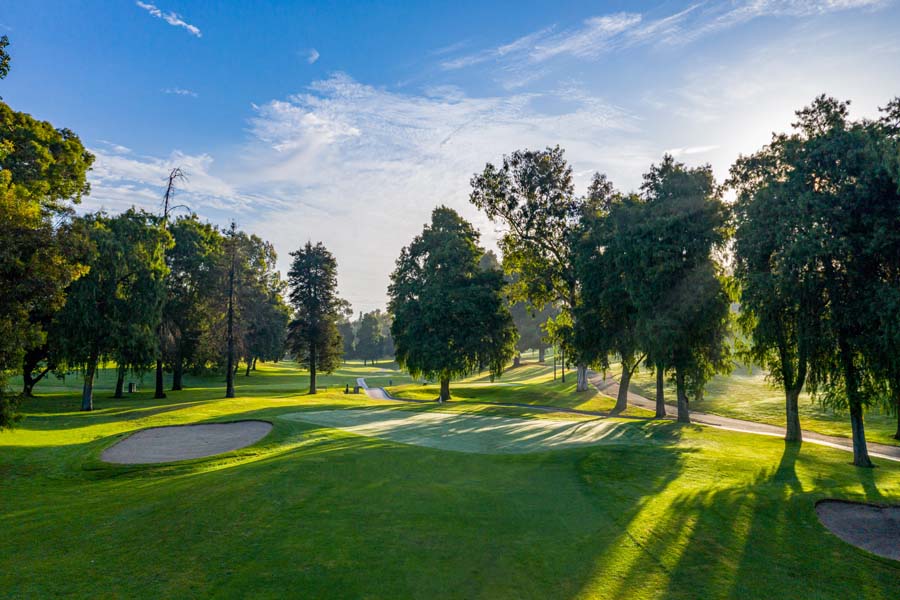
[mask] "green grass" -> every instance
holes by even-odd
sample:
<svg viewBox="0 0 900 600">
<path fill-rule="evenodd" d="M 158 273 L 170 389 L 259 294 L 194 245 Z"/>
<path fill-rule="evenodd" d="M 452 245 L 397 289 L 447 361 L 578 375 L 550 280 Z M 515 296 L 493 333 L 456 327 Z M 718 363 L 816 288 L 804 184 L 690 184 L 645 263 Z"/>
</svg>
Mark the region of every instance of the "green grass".
<svg viewBox="0 0 900 600">
<path fill-rule="evenodd" d="M 853 548 L 826 532 L 814 516 L 814 503 L 825 496 L 884 502 L 900 502 L 900 465 L 879 461 L 874 471 L 851 467 L 848 453 L 809 444 L 787 446 L 778 439 L 649 420 L 623 420 L 619 426 L 631 431 L 616 444 L 536 454 L 484 455 L 442 451 L 359 436 L 277 417 L 299 411 L 386 405 L 340 391 L 366 368 L 352 363 L 329 378 L 330 391 L 313 397 L 304 394 L 306 377 L 291 364 L 263 365 L 251 378 L 238 377 L 238 398 L 225 401 L 217 379 L 190 379 L 193 388 L 154 402 L 147 391 L 124 400 L 109 400 L 110 378 L 100 379 L 94 413 L 78 412 L 77 379 L 23 405 L 26 418 L 18 430 L 0 433 L 0 596 L 15 598 L 66 597 L 281 598 L 286 597 L 415 598 L 896 598 L 900 565 Z M 99 462 L 100 451 L 128 432 L 149 426 L 247 418 L 272 419 L 274 431 L 255 446 L 223 455 L 162 466 L 114 466 Z M 471 385 L 488 397 L 506 397 L 527 403 L 532 393 L 562 399 L 566 390 L 534 391 L 545 383 L 521 381 L 519 395 L 495 391 L 509 386 Z M 527 415 L 528 410 L 458 402 L 450 410 Z M 408 406 L 408 410 L 435 410 L 430 406 Z M 399 372 L 380 376 L 400 380 Z"/>
<path fill-rule="evenodd" d="M 555 380 L 552 362 L 537 363 L 535 357 L 525 356 L 521 366 L 507 369 L 500 378 L 491 381 L 489 375 L 484 373 L 451 382 L 451 399 L 458 402 L 499 403 L 511 403 L 591 411 L 608 412 L 615 404 L 615 399 L 599 392 L 591 386 L 587 392 L 576 393 L 576 375 L 574 370 L 567 370 L 565 383 L 561 379 L 562 372 L 558 368 Z M 413 383 L 389 387 L 388 391 L 397 398 L 421 400 L 435 400 L 439 395 L 439 385 L 431 384 Z M 652 417 L 652 412 L 636 407 L 630 407 L 622 416 Z"/>
<path fill-rule="evenodd" d="M 785 422 L 784 394 L 782 390 L 771 385 L 766 381 L 765 373 L 759 369 L 738 368 L 732 374 L 725 376 L 717 375 L 707 384 L 702 401 L 691 401 L 691 408 L 698 411 L 783 426 Z M 846 413 L 825 408 L 805 393 L 800 396 L 800 415 L 802 428 L 829 435 L 851 437 L 849 417 Z M 896 417 L 871 409 L 865 416 L 866 437 L 870 441 L 900 446 L 900 441 L 893 438 L 897 428 Z M 632 381 L 632 391 L 649 398 L 655 398 L 655 375 L 647 370 L 636 373 Z M 675 395 L 674 384 L 667 381 L 666 393 L 668 401 L 674 402 Z M 617 375 L 619 371 L 611 371 Z"/>
</svg>

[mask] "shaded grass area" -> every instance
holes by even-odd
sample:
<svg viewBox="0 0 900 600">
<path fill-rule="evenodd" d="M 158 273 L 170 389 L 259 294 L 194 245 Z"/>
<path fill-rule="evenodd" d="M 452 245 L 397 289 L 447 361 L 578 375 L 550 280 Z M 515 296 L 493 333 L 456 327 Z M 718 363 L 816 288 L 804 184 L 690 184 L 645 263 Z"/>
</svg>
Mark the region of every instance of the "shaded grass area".
<svg viewBox="0 0 900 600">
<path fill-rule="evenodd" d="M 587 392 L 576 392 L 576 376 L 574 370 L 567 370 L 566 381 L 562 381 L 561 369 L 557 369 L 556 379 L 554 379 L 553 364 L 547 362 L 543 364 L 535 362 L 523 362 L 521 366 L 507 369 L 501 377 L 491 381 L 489 374 L 483 373 L 451 383 L 451 401 L 463 402 L 510 403 L 600 412 L 608 412 L 615 404 L 615 399 L 599 392 L 592 385 Z M 439 385 L 431 383 L 424 385 L 420 383 L 390 386 L 388 392 L 398 398 L 420 400 L 435 400 L 439 395 Z M 630 407 L 622 416 L 652 417 L 654 412 L 635 407 Z"/>
<path fill-rule="evenodd" d="M 784 395 L 782 390 L 771 385 L 766 381 L 764 372 L 759 369 L 737 368 L 730 376 L 716 375 L 707 385 L 702 399 L 691 401 L 691 408 L 698 411 L 781 426 L 785 425 Z M 823 407 L 804 392 L 799 399 L 801 426 L 806 429 L 829 435 L 852 437 L 848 414 Z M 895 417 L 874 409 L 868 411 L 865 416 L 866 435 L 868 440 L 885 444 L 900 445 L 900 441 L 892 438 L 897 429 L 897 422 Z M 655 397 L 655 374 L 645 370 L 635 374 L 631 384 L 633 391 L 651 399 Z M 674 383 L 670 381 L 666 385 L 667 401 L 674 402 L 675 394 Z"/>
<path fill-rule="evenodd" d="M 851 467 L 846 453 L 812 445 L 785 445 L 781 440 L 666 422 L 621 420 L 621 440 L 601 446 L 534 454 L 486 455 L 443 451 L 359 436 L 278 417 L 291 412 L 386 405 L 334 390 L 315 396 L 303 395 L 305 376 L 288 365 L 264 366 L 227 401 L 214 381 L 160 401 L 99 399 L 95 413 L 78 413 L 76 393 L 26 401 L 21 429 L 0 433 L 0 588 L 9 597 L 76 597 L 281 598 L 285 596 L 395 598 L 896 598 L 900 564 L 871 556 L 828 534 L 815 517 L 814 503 L 823 497 L 900 502 L 900 467 L 880 460 L 875 471 Z M 274 431 L 255 446 L 213 457 L 159 466 L 113 466 L 98 461 L 100 451 L 128 432 L 148 426 L 250 418 L 271 419 Z M 529 411 L 458 402 L 451 410 L 524 415 Z M 356 375 L 356 365 L 334 374 L 338 380 Z M 400 406 L 401 410 L 428 412 L 433 406 Z"/>
</svg>

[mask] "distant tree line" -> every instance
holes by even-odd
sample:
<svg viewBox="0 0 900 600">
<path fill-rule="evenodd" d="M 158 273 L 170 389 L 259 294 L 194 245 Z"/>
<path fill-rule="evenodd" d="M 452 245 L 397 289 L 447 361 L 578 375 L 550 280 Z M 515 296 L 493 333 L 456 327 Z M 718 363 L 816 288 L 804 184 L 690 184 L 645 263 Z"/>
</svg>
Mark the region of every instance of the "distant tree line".
<svg viewBox="0 0 900 600">
<path fill-rule="evenodd" d="M 383 359 L 393 360 L 394 354 L 394 346 L 391 330 L 392 317 L 389 313 L 379 309 L 366 313 L 360 312 L 356 321 L 345 317 L 338 324 L 338 328 L 343 338 L 344 358 L 362 360 L 366 363 L 370 362 L 374 365 L 376 361 Z"/>
</svg>

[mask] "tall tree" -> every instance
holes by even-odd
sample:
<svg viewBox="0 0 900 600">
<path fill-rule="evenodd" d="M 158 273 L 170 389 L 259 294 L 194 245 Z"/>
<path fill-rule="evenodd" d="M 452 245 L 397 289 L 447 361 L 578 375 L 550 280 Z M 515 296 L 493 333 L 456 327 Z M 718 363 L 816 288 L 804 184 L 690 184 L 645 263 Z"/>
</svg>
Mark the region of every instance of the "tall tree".
<svg viewBox="0 0 900 600">
<path fill-rule="evenodd" d="M 85 271 L 78 261 L 81 251 L 79 237 L 74 234 L 70 221 L 72 204 L 77 204 L 90 189 L 85 177 L 93 160 L 74 133 L 66 129 L 57 129 L 47 122 L 39 121 L 0 102 L 0 290 L 0 428 L 10 425 L 14 418 L 18 396 L 7 391 L 7 377 L 24 366 L 25 394 L 30 395 L 32 388 L 51 368 L 47 331 L 53 316 L 63 304 L 65 287 Z M 8 39 L 4 35 L 0 40 L 0 80 L 9 72 Z"/>
<path fill-rule="evenodd" d="M 576 344 L 591 363 L 597 363 L 605 369 L 610 365 L 610 357 L 615 356 L 620 360 L 622 369 L 616 403 L 611 412 L 617 415 L 627 409 L 627 396 L 632 375 L 642 360 L 639 330 L 639 313 L 635 299 L 635 287 L 642 279 L 634 273 L 635 241 L 636 227 L 643 223 L 642 202 L 636 195 L 624 196 L 614 191 L 604 176 L 597 174 L 592 189 L 597 199 L 593 210 L 582 215 L 582 234 L 576 249 L 576 273 L 581 285 L 582 301 L 577 310 Z"/>
<path fill-rule="evenodd" d="M 660 165 L 653 165 L 646 175 L 641 189 L 643 200 L 640 237 L 647 242 L 633 249 L 627 272 L 633 281 L 628 283 L 638 315 L 639 344 L 648 352 L 659 373 L 664 369 L 674 371 L 679 422 L 690 422 L 688 394 L 699 396 L 705 384 L 714 373 L 727 371 L 731 365 L 727 338 L 730 320 L 730 303 L 729 288 L 719 260 L 727 239 L 727 208 L 721 198 L 722 191 L 715 181 L 710 167 L 689 168 L 666 155 Z"/>
<path fill-rule="evenodd" d="M 85 373 L 81 410 L 93 410 L 93 378 L 101 361 L 115 357 L 121 346 L 120 336 L 131 333 L 152 334 L 160 321 L 166 270 L 164 251 L 171 238 L 160 226 L 157 217 L 132 209 L 113 218 L 100 213 L 86 216 L 79 220 L 86 233 L 90 246 L 86 262 L 90 271 L 70 285 L 64 307 L 57 316 L 53 331 L 60 345 L 60 353 L 69 365 L 81 367 Z"/>
<path fill-rule="evenodd" d="M 748 356 L 753 362 L 768 369 L 771 378 L 785 391 L 786 441 L 801 441 L 802 436 L 799 415 L 799 396 L 806 382 L 810 363 L 823 339 L 822 327 L 827 301 L 820 266 L 814 264 L 811 231 L 815 226 L 802 199 L 807 183 L 797 176 L 804 160 L 805 148 L 800 138 L 781 134 L 773 136 L 771 143 L 753 155 L 739 158 L 732 168 L 729 183 L 738 193 L 733 210 L 735 276 L 740 285 L 741 314 L 739 323 L 750 340 Z"/>
<path fill-rule="evenodd" d="M 289 344 L 298 361 L 309 369 L 310 375 L 309 394 L 317 393 L 316 377 L 318 372 L 330 373 L 340 365 L 343 347 L 337 324 L 347 304 L 337 295 L 337 264 L 333 256 L 320 241 L 315 245 L 308 241 L 302 248 L 291 253 L 293 260 L 288 276 L 290 290 L 289 301 L 295 312 L 289 330 Z"/>
<path fill-rule="evenodd" d="M 227 324 L 226 341 L 227 345 L 226 372 L 226 398 L 234 398 L 236 394 L 234 382 L 235 370 L 235 334 L 234 330 L 235 316 L 235 284 L 237 261 L 237 244 L 236 225 L 233 220 L 228 233 L 228 259 L 229 263 L 228 274 L 227 317 Z"/>
<path fill-rule="evenodd" d="M 383 339 L 378 319 L 374 313 L 365 313 L 360 321 L 359 328 L 356 334 L 356 343 L 355 350 L 358 356 L 364 360 L 364 365 L 367 360 L 374 362 L 379 356 L 382 349 Z"/>
<path fill-rule="evenodd" d="M 501 375 L 505 365 L 513 357 L 516 334 L 502 291 L 504 284 L 502 272 L 479 268 L 479 261 L 484 252 L 478 244 L 480 234 L 453 210 L 440 206 L 433 211 L 430 224 L 401 252 L 389 288 L 389 312 L 395 316 L 391 330 L 394 339 L 397 362 L 415 377 L 421 376 L 440 379 L 440 401 L 450 400 L 450 378 L 468 375 L 486 368 L 495 376 Z"/>
<path fill-rule="evenodd" d="M 871 467 L 866 445 L 863 417 L 864 408 L 880 398 L 879 381 L 889 376 L 892 362 L 881 357 L 893 347 L 890 334 L 884 335 L 896 317 L 895 305 L 886 291 L 897 284 L 898 229 L 900 224 L 900 188 L 896 171 L 897 157 L 896 140 L 886 134 L 884 123 L 849 120 L 847 103 L 820 95 L 810 106 L 798 111 L 792 140 L 803 148 L 789 176 L 797 181 L 798 201 L 806 215 L 804 235 L 795 250 L 805 257 L 806 265 L 819 273 L 827 304 L 820 335 L 822 349 L 810 361 L 809 386 L 815 397 L 827 405 L 849 410 L 853 437 L 854 465 Z"/>
<path fill-rule="evenodd" d="M 579 303 L 579 288 L 574 268 L 572 248 L 581 215 L 593 201 L 591 194 L 581 198 L 575 197 L 571 167 L 567 164 L 562 148 L 557 147 L 539 151 L 519 150 L 504 158 L 500 168 L 488 163 L 483 172 L 472 177 L 470 201 L 492 220 L 506 227 L 500 242 L 505 271 L 519 275 L 512 298 L 526 300 L 539 309 L 554 302 L 566 316 L 566 320 L 574 323 L 574 312 Z M 578 366 L 578 391 L 586 391 L 588 386 L 585 361 L 572 344 L 573 328 L 560 325 L 554 330 Z"/>
<path fill-rule="evenodd" d="M 171 335 L 168 351 L 168 360 L 172 369 L 172 391 L 183 389 L 183 377 L 186 366 L 206 362 L 204 350 L 200 348 L 204 332 L 219 316 L 225 280 L 224 266 L 225 260 L 225 239 L 217 228 L 210 224 L 201 222 L 194 214 L 174 220 L 168 225 L 175 244 L 166 252 L 166 260 L 169 271 L 166 281 L 167 295 L 164 310 L 164 317 Z"/>
</svg>

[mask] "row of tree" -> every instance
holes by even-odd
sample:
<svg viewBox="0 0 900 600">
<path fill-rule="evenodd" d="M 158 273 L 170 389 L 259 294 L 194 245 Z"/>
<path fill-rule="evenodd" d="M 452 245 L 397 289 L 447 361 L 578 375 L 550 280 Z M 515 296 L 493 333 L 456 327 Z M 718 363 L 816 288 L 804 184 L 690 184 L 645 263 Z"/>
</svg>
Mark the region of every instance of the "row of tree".
<svg viewBox="0 0 900 600">
<path fill-rule="evenodd" d="M 289 310 L 282 298 L 286 287 L 275 270 L 276 257 L 272 244 L 234 229 L 224 232 L 192 215 L 169 220 L 176 184 L 182 177 L 179 168 L 171 172 L 161 216 L 134 209 L 112 216 L 102 212 L 76 216 L 73 209 L 91 190 L 86 178 L 94 159 L 71 130 L 56 128 L 0 102 L 0 290 L 0 428 L 16 420 L 14 408 L 20 395 L 31 396 L 34 386 L 51 372 L 61 376 L 75 369 L 84 372 L 83 409 L 92 409 L 94 379 L 98 368 L 109 361 L 117 366 L 116 397 L 121 397 L 128 372 L 141 376 L 156 366 L 156 397 L 164 397 L 163 370 L 172 372 L 172 390 L 182 389 L 184 372 L 221 371 L 230 362 L 229 380 L 233 381 L 235 367 L 242 361 L 248 374 L 258 360 L 278 360 L 284 353 Z M 0 79 L 8 73 L 7 39 L 0 39 Z M 8 376 L 21 373 L 24 383 L 21 395 L 8 390 Z"/>
<path fill-rule="evenodd" d="M 379 309 L 366 313 L 360 313 L 358 318 L 354 322 L 347 318 L 342 319 L 338 325 L 343 341 L 343 353 L 344 359 L 361 359 L 365 364 L 383 358 L 393 358 L 394 352 L 394 345 L 390 330 L 392 319 L 390 314 Z"/>
<path fill-rule="evenodd" d="M 617 360 L 622 368 L 614 414 L 625 410 L 630 379 L 641 363 L 656 372 L 657 417 L 665 416 L 664 382 L 674 379 L 679 421 L 690 422 L 689 405 L 715 373 L 728 373 L 738 357 L 765 367 L 786 392 L 787 440 L 801 440 L 797 397 L 805 386 L 823 404 L 848 410 L 852 424 L 855 465 L 870 466 L 864 434 L 863 407 L 880 402 L 897 412 L 900 432 L 900 98 L 891 102 L 878 120 L 850 120 L 847 104 L 822 96 L 798 113 L 793 133 L 775 135 L 771 143 L 754 155 L 738 158 L 725 185 L 718 185 L 709 166 L 691 168 L 667 156 L 645 174 L 638 193 L 618 192 L 603 174 L 595 174 L 585 195 L 575 195 L 571 169 L 559 147 L 538 151 L 517 151 L 472 177 L 471 202 L 504 228 L 500 242 L 506 279 L 478 244 L 479 233 L 450 208 L 438 207 L 422 233 L 400 254 L 389 291 L 397 360 L 413 374 L 441 380 L 441 399 L 449 399 L 449 380 L 485 369 L 498 376 L 516 351 L 517 336 L 507 299 L 518 313 L 551 309 L 537 339 L 557 345 L 578 368 L 577 390 L 587 390 L 589 365 L 604 370 Z M 722 199 L 729 187 L 738 197 L 732 204 Z M 518 347 L 534 347 L 531 339 Z"/>
</svg>

